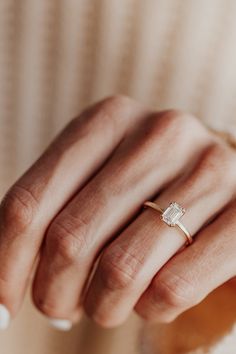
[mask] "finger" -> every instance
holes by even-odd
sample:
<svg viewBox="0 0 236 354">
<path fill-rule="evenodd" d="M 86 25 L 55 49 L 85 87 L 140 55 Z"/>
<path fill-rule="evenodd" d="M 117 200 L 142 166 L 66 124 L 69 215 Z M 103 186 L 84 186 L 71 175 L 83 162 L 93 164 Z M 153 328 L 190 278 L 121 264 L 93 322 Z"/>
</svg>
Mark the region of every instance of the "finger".
<svg viewBox="0 0 236 354">
<path fill-rule="evenodd" d="M 196 144 L 190 144 L 191 138 L 180 140 L 178 151 L 175 156 L 168 152 L 167 145 L 170 140 L 179 139 L 180 129 L 185 136 L 190 123 L 188 118 L 171 113 L 166 113 L 158 115 L 154 115 L 128 137 L 122 143 L 101 171 L 96 175 L 58 216 L 48 230 L 46 242 L 34 286 L 33 297 L 38 308 L 48 316 L 63 319 L 75 319 L 75 312 L 81 292 L 89 275 L 96 257 L 107 242 L 117 234 L 120 229 L 130 221 L 139 210 L 140 206 L 145 198 L 152 195 L 166 183 L 176 177 L 184 166 L 192 160 L 201 145 L 206 144 L 206 136 L 196 138 Z M 191 145 L 185 154 L 186 145 Z M 194 121 L 194 126 L 200 124 Z M 162 151 L 167 151 L 165 157 Z M 168 158 L 168 165 L 164 164 Z"/>
<path fill-rule="evenodd" d="M 0 274 L 0 302 L 14 315 L 19 307 L 23 296 L 32 265 L 37 254 L 47 228 L 49 224 L 59 211 L 96 171 L 105 161 L 122 139 L 126 131 L 134 124 L 132 120 L 138 120 L 143 113 L 141 108 L 128 99 L 112 98 L 96 105 L 88 110 L 79 118 L 73 120 L 55 140 L 38 160 L 15 184 L 8 192 L 3 201 L 0 208 L 0 257 L 1 261 Z"/>
<path fill-rule="evenodd" d="M 175 319 L 179 314 L 201 302 L 208 294 L 231 278 L 235 276 L 236 272 L 236 262 L 235 258 L 236 240 L 235 236 L 236 228 L 235 218 L 236 208 L 236 203 L 234 202 L 217 219 L 201 232 L 197 235 L 196 240 L 192 245 L 182 252 L 173 257 L 160 271 L 154 278 L 150 286 L 140 299 L 136 306 L 136 311 L 142 316 L 150 321 L 169 322 Z"/>
<path fill-rule="evenodd" d="M 90 286 L 85 302 L 86 311 L 95 321 L 105 326 L 114 326 L 123 322 L 132 310 L 139 298 L 148 286 L 151 280 L 163 266 L 183 245 L 185 241 L 184 234 L 177 228 L 170 228 L 162 222 L 155 211 L 149 209 L 144 211 L 103 253 L 96 272 Z M 158 197 L 157 202 L 162 206 L 168 205 L 173 200 L 180 201 L 187 211 L 182 220 L 184 225 L 194 234 L 214 215 L 225 205 L 229 202 L 235 189 L 235 174 L 232 167 L 232 160 L 228 155 L 228 150 L 213 146 L 204 151 L 204 155 L 193 171 L 183 179 L 179 179 L 175 184 L 168 188 Z M 222 157 L 228 172 L 228 179 L 222 170 L 222 159 L 220 158 L 221 164 L 217 163 L 220 155 Z M 148 304 L 148 300 L 143 307 L 144 313 Z"/>
</svg>

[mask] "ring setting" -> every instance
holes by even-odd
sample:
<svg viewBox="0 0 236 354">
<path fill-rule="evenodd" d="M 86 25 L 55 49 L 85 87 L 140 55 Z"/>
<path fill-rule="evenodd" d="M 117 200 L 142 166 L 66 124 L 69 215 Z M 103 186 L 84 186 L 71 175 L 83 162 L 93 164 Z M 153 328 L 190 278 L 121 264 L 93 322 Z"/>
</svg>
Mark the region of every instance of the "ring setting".
<svg viewBox="0 0 236 354">
<path fill-rule="evenodd" d="M 190 245 L 193 241 L 193 239 L 190 233 L 186 227 L 180 222 L 180 220 L 184 214 L 185 214 L 186 210 L 176 202 L 171 202 L 167 208 L 166 209 L 162 209 L 159 205 L 155 203 L 150 201 L 147 201 L 143 203 L 145 207 L 149 207 L 157 211 L 161 214 L 161 220 L 166 223 L 169 227 L 173 227 L 177 226 L 184 234 L 186 238 L 186 245 Z"/>
<path fill-rule="evenodd" d="M 161 216 L 161 218 L 167 225 L 172 227 L 176 225 L 176 224 L 181 218 L 185 213 L 187 211 L 179 205 L 179 204 L 175 202 L 171 202 L 169 206 L 164 210 Z"/>
</svg>

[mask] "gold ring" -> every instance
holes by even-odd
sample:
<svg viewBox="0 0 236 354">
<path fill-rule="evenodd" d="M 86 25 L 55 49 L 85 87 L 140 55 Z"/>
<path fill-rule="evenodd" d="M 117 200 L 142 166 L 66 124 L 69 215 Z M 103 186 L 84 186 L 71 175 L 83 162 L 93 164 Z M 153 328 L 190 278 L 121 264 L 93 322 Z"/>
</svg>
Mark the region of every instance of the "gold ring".
<svg viewBox="0 0 236 354">
<path fill-rule="evenodd" d="M 149 207 L 157 211 L 161 214 L 161 220 L 165 222 L 168 226 L 172 227 L 177 226 L 184 234 L 186 238 L 186 245 L 190 245 L 193 241 L 193 239 L 190 233 L 184 225 L 179 221 L 181 217 L 185 214 L 186 210 L 179 205 L 179 204 L 175 202 L 171 202 L 167 208 L 166 209 L 162 209 L 159 205 L 155 203 L 150 201 L 143 202 L 145 207 Z"/>
</svg>

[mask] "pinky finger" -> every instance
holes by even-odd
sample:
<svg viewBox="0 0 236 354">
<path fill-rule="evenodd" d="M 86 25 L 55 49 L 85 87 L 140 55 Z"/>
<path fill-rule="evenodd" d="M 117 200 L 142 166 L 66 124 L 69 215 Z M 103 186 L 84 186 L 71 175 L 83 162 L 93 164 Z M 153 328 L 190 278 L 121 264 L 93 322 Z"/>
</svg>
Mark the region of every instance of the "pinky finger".
<svg viewBox="0 0 236 354">
<path fill-rule="evenodd" d="M 180 252 L 170 259 L 160 271 L 156 274 L 147 290 L 142 295 L 135 307 L 136 312 L 142 317 L 151 322 L 170 322 L 186 310 L 198 304 L 212 291 L 236 275 L 236 259 L 235 255 L 236 251 L 236 223 L 235 219 L 236 211 L 236 201 L 228 207 L 226 211 L 222 214 L 212 223 L 197 235 L 194 243 Z"/>
</svg>

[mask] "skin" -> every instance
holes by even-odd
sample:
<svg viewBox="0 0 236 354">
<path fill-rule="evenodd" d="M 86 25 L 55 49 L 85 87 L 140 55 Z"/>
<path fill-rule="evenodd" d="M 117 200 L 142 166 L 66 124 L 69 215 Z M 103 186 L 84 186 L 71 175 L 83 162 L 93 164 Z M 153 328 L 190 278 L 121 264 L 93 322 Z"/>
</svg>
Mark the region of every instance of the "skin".
<svg viewBox="0 0 236 354">
<path fill-rule="evenodd" d="M 200 302 L 214 289 L 236 275 L 236 260 L 235 256 L 236 242 L 235 198 L 236 184 L 236 154 L 234 150 L 208 130 L 192 115 L 179 111 L 155 112 L 126 97 L 117 96 L 106 99 L 89 108 L 68 124 L 41 156 L 8 191 L 0 206 L 0 260 L 0 303 L 7 307 L 12 317 L 16 316 L 35 267 L 32 295 L 35 306 L 48 317 L 78 322 L 84 310 L 92 320 L 105 327 L 114 327 L 124 322 L 133 310 L 149 322 L 170 322 L 183 312 Z M 187 211 L 181 220 L 195 238 L 193 244 L 186 248 L 184 234 L 175 227 L 169 228 L 154 210 L 142 208 L 144 200 L 152 200 L 166 208 L 172 200 L 181 204 Z"/>
</svg>

